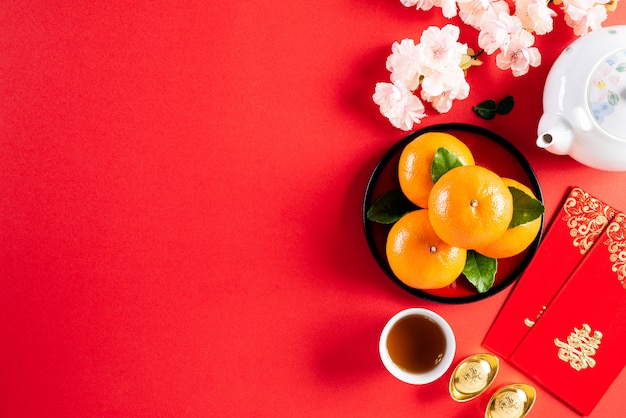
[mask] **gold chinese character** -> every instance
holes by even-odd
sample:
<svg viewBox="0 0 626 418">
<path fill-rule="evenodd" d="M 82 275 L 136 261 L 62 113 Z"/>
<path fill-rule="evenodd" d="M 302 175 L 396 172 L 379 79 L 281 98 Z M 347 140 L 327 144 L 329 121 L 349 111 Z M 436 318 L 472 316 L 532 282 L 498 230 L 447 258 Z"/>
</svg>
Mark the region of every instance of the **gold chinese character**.
<svg viewBox="0 0 626 418">
<path fill-rule="evenodd" d="M 581 329 L 574 328 L 574 330 L 567 338 L 567 342 L 563 342 L 557 338 L 553 341 L 559 349 L 558 354 L 559 359 L 569 363 L 572 368 L 579 371 L 588 367 L 593 368 L 596 364 L 594 357 L 601 341 L 602 335 L 601 331 L 595 331 L 591 336 L 591 327 L 587 324 L 583 324 Z"/>
</svg>

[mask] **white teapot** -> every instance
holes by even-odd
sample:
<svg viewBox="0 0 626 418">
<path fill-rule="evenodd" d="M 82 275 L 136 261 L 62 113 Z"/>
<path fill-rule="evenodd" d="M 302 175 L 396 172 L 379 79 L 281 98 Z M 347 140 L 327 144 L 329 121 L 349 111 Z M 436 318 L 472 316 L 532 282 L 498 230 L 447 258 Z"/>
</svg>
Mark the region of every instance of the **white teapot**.
<svg viewBox="0 0 626 418">
<path fill-rule="evenodd" d="M 620 25 L 603 28 L 586 34 L 572 42 L 558 57 L 549 72 L 544 89 L 543 102 L 543 114 L 539 122 L 537 145 L 555 154 L 568 155 L 583 164 L 597 169 L 609 171 L 626 171 L 626 25 Z"/>
</svg>

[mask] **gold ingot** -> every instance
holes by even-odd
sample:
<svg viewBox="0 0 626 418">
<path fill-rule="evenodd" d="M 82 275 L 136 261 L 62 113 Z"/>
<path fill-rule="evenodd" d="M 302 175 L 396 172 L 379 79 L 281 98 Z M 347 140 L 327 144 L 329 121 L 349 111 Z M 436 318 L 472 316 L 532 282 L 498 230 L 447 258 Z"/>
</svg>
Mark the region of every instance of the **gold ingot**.
<svg viewBox="0 0 626 418">
<path fill-rule="evenodd" d="M 490 354 L 476 354 L 465 359 L 458 364 L 454 370 L 450 379 L 449 390 L 451 397 L 458 402 L 464 402 L 472 399 L 478 396 L 484 392 L 494 380 L 498 372 L 499 366 L 499 362 L 498 358 Z"/>
<path fill-rule="evenodd" d="M 485 418 L 523 418 L 529 413 L 536 399 L 536 391 L 532 386 L 525 384 L 512 384 L 501 388 L 492 396 L 488 404 L 485 414 Z"/>
</svg>

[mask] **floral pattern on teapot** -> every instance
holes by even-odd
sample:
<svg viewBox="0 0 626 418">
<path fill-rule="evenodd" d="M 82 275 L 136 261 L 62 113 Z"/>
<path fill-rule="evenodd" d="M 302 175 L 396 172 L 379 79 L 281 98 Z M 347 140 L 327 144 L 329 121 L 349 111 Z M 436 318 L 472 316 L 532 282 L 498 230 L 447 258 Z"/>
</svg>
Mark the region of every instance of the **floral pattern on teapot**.
<svg viewBox="0 0 626 418">
<path fill-rule="evenodd" d="M 623 135 L 623 119 L 626 115 L 626 48 L 607 57 L 598 64 L 589 81 L 587 94 L 589 108 L 594 118 L 599 125 L 608 132 L 619 136 Z"/>
</svg>

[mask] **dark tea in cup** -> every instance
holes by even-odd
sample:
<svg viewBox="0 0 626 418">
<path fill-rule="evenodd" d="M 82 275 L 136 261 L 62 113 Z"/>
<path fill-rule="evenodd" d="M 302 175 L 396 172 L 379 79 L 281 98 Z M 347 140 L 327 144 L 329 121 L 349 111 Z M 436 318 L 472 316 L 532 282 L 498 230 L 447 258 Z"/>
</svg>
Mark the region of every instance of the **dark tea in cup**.
<svg viewBox="0 0 626 418">
<path fill-rule="evenodd" d="M 432 319 L 423 315 L 410 315 L 401 319 L 391 328 L 387 340 L 387 347 L 390 356 L 394 363 L 408 372 L 413 373 L 424 373 L 432 370 L 442 361 L 446 346 L 446 341 L 444 333 L 440 326 Z"/>
<path fill-rule="evenodd" d="M 386 368 L 397 378 L 408 383 L 421 384 L 432 382 L 444 374 L 451 364 L 454 356 L 456 347 L 454 335 L 448 323 L 436 313 L 422 308 L 411 308 L 396 314 L 386 325 L 381 336 L 379 347 L 382 361 Z"/>
</svg>

